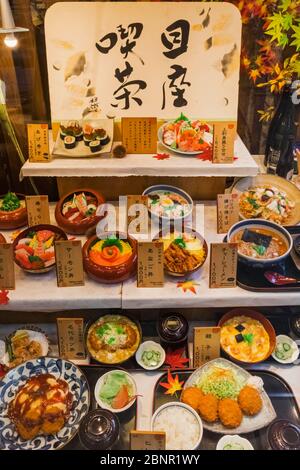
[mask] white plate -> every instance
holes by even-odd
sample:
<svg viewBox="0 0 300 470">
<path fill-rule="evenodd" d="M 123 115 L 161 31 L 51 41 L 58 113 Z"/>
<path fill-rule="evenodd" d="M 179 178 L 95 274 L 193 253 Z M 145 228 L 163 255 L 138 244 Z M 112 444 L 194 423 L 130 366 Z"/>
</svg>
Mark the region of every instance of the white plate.
<svg viewBox="0 0 300 470">
<path fill-rule="evenodd" d="M 95 157 L 110 152 L 112 147 L 113 139 L 114 123 L 113 119 L 98 119 L 100 120 L 95 120 L 79 121 L 80 125 L 83 126 L 89 124 L 93 127 L 98 128 L 102 128 L 106 130 L 107 134 L 110 138 L 110 142 L 102 147 L 100 151 L 93 153 L 88 146 L 85 145 L 84 141 L 77 142 L 75 149 L 66 149 L 63 141 L 60 136 L 60 131 L 58 134 L 57 139 L 55 143 L 53 151 L 53 155 L 66 157 L 73 158 Z"/>
<path fill-rule="evenodd" d="M 226 428 L 221 422 L 211 423 L 205 422 L 203 419 L 203 427 L 208 430 L 216 433 L 229 434 L 243 434 L 256 431 L 269 425 L 276 417 L 276 413 L 269 397 L 263 388 L 261 392 L 261 396 L 263 404 L 262 410 L 256 416 L 249 416 L 243 415 L 243 419 L 240 425 L 233 429 Z M 184 385 L 184 389 L 195 385 L 199 380 L 204 372 L 205 372 L 214 365 L 227 368 L 230 368 L 240 375 L 242 379 L 246 382 L 252 375 L 242 368 L 231 362 L 223 358 L 219 358 L 211 361 L 196 370 L 189 378 Z"/>
<path fill-rule="evenodd" d="M 162 145 L 170 151 L 181 155 L 190 156 L 198 155 L 204 152 L 202 151 L 185 152 L 178 149 L 174 149 L 163 142 L 163 128 L 169 123 L 167 122 L 160 127 L 158 131 L 158 139 L 161 145 Z M 213 135 L 212 133 L 204 132 L 205 142 L 213 144 Z M 172 122 L 174 121 L 169 121 Z"/>
<path fill-rule="evenodd" d="M 106 409 L 114 413 L 120 413 L 127 410 L 128 409 L 135 403 L 136 399 L 137 392 L 137 388 L 136 384 L 134 380 L 130 374 L 123 370 L 117 370 L 113 370 L 108 372 L 101 376 L 98 380 L 95 386 L 94 394 L 96 402 L 101 408 Z M 99 394 L 100 394 L 100 390 L 106 379 L 108 375 L 109 375 L 114 372 L 120 372 L 126 375 L 128 379 L 131 383 L 133 388 L 133 394 L 135 398 L 128 404 L 124 407 L 120 409 L 115 409 L 111 407 L 106 403 L 101 400 Z"/>
<path fill-rule="evenodd" d="M 288 336 L 284 335 L 278 335 L 276 338 L 276 345 L 281 342 L 283 342 L 287 343 L 291 346 L 293 350 L 293 354 L 292 355 L 289 359 L 283 360 L 279 359 L 276 355 L 275 353 L 276 349 L 276 346 L 272 354 L 272 357 L 278 362 L 282 364 L 290 364 L 294 362 L 298 359 L 299 355 L 299 349 L 297 344 L 293 339 Z"/>
</svg>

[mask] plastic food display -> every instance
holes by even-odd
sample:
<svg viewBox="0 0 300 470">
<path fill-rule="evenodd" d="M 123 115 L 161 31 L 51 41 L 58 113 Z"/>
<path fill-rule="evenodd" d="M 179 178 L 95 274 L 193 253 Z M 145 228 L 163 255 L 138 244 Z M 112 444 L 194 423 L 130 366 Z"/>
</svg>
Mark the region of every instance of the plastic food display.
<svg viewBox="0 0 300 470">
<path fill-rule="evenodd" d="M 15 193 L 7 193 L 7 194 L 0 196 L 0 229 L 7 229 L 5 230 L 20 228 L 27 225 L 27 211 L 25 201 L 25 197 L 23 194 Z"/>
<path fill-rule="evenodd" d="M 83 258 L 84 268 L 88 275 L 90 277 L 98 282 L 109 283 L 118 283 L 126 280 L 136 272 L 137 264 L 137 242 L 132 238 L 121 232 L 114 234 L 107 232 L 99 236 L 95 235 L 88 240 L 83 247 Z"/>
<path fill-rule="evenodd" d="M 257 363 L 266 360 L 274 351 L 276 343 L 276 336 L 274 328 L 267 318 L 259 312 L 253 310 L 241 308 L 237 308 L 228 312 L 220 319 L 219 324 L 221 328 L 221 346 L 224 352 L 234 361 L 242 363 Z"/>
<path fill-rule="evenodd" d="M 78 235 L 83 235 L 90 229 L 96 226 L 97 224 L 103 217 L 95 215 L 99 206 L 105 202 L 105 198 L 99 192 L 92 189 L 79 189 L 71 192 L 62 197 L 56 206 L 55 213 L 55 217 L 58 225 L 68 233 Z"/>
<path fill-rule="evenodd" d="M 54 245 L 56 241 L 69 239 L 62 229 L 52 225 L 42 224 L 40 225 L 32 226 L 21 232 L 16 238 L 13 243 L 14 257 L 15 263 L 25 271 L 29 273 L 37 274 L 46 273 L 55 267 L 56 262 Z"/>
</svg>

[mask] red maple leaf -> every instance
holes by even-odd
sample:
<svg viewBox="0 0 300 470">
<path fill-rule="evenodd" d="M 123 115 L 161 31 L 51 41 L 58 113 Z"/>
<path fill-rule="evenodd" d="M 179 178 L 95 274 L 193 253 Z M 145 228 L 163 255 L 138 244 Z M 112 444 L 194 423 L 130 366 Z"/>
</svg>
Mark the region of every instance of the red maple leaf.
<svg viewBox="0 0 300 470">
<path fill-rule="evenodd" d="M 160 381 L 160 385 L 168 391 L 164 392 L 166 395 L 170 395 L 172 396 L 176 395 L 176 393 L 182 390 L 182 386 L 184 382 L 185 381 L 179 381 L 179 378 L 177 374 L 174 378 L 172 375 L 169 368 L 168 370 L 167 383 L 161 382 Z"/>
<path fill-rule="evenodd" d="M 213 157 L 212 148 L 208 148 L 201 153 L 197 155 L 196 156 L 197 159 L 204 161 L 212 161 L 212 155 Z"/>
<path fill-rule="evenodd" d="M 180 348 L 175 350 L 173 350 L 170 348 L 168 348 L 166 356 L 165 363 L 171 367 L 171 369 L 182 368 L 189 367 L 185 364 L 189 363 L 189 359 L 184 357 L 183 358 L 184 348 Z"/>
<path fill-rule="evenodd" d="M 170 155 L 166 153 L 159 153 L 153 156 L 153 158 L 156 158 L 158 160 L 162 160 L 169 159 L 170 157 Z"/>
<path fill-rule="evenodd" d="M 9 296 L 8 298 L 9 291 L 7 290 L 1 290 L 0 293 L 0 305 L 7 305 L 9 302 Z"/>
</svg>

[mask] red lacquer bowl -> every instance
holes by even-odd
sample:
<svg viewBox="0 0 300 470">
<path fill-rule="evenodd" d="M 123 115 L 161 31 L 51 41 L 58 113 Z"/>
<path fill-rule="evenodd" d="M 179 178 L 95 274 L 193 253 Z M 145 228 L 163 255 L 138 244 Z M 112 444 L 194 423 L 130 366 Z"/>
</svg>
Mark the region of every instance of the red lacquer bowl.
<svg viewBox="0 0 300 470">
<path fill-rule="evenodd" d="M 99 222 L 105 215 L 101 216 L 93 215 L 89 217 L 83 221 L 71 221 L 63 215 L 63 207 L 64 203 L 71 199 L 74 194 L 79 194 L 83 193 L 91 195 L 97 200 L 97 207 L 105 203 L 105 199 L 102 194 L 92 189 L 79 189 L 71 192 L 62 197 L 59 201 L 56 206 L 55 213 L 55 217 L 58 225 L 64 230 L 68 233 L 76 235 L 84 235 L 90 229 L 96 226 Z"/>
<path fill-rule="evenodd" d="M 51 231 L 57 235 L 57 239 L 54 241 L 63 240 L 68 240 L 68 238 L 64 231 L 60 228 L 56 226 L 52 225 L 44 224 L 39 224 L 41 225 L 36 225 L 28 228 L 21 232 L 16 238 L 13 243 L 14 256 L 14 260 L 17 265 L 26 272 L 34 274 L 38 274 L 47 273 L 55 267 L 56 263 L 55 262 L 49 266 L 40 269 L 29 269 L 23 266 L 21 262 L 16 258 L 16 248 L 20 241 L 26 237 L 28 233 L 33 231 L 37 232 L 38 231 L 47 230 Z"/>
<path fill-rule="evenodd" d="M 120 232 L 116 232 L 116 235 L 123 238 L 124 240 L 128 241 L 132 248 L 132 254 L 127 261 L 117 266 L 102 266 L 95 263 L 90 259 L 89 253 L 92 246 L 99 240 L 107 238 L 111 234 L 108 231 L 99 237 L 96 235 L 87 240 L 87 241 L 83 247 L 83 260 L 84 268 L 90 278 L 101 283 L 118 283 L 126 280 L 134 274 L 136 273 L 137 265 L 137 244 L 136 240 Z"/>
<path fill-rule="evenodd" d="M 0 210 L 0 229 L 7 229 L 7 230 L 20 228 L 26 226 L 28 222 L 27 215 L 27 211 L 26 206 L 13 211 L 8 212 Z M 16 193 L 19 199 L 24 200 L 25 200 L 25 196 L 22 194 Z M 1 195 L 0 199 L 4 197 L 6 195 Z"/>
</svg>

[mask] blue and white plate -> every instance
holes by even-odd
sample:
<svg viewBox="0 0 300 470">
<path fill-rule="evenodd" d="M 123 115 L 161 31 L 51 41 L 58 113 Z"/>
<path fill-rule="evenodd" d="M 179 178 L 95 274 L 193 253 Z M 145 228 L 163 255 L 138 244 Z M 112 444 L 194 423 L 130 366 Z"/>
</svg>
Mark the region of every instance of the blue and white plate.
<svg viewBox="0 0 300 470">
<path fill-rule="evenodd" d="M 74 437 L 78 430 L 81 419 L 85 416 L 89 409 L 90 399 L 90 394 L 87 379 L 77 366 L 70 362 L 62 359 L 44 357 L 34 360 L 30 360 L 8 372 L 0 382 L 0 450 L 55 450 L 63 447 Z M 24 385 L 28 379 L 34 376 L 47 373 L 52 374 L 57 379 L 61 379 L 67 382 L 69 386 L 69 390 L 73 396 L 72 408 L 68 419 L 65 425 L 58 433 L 51 435 L 41 435 L 31 440 L 26 441 L 22 439 L 16 431 L 14 423 L 8 418 L 7 413 L 9 404 L 15 397 L 20 387 Z"/>
</svg>

